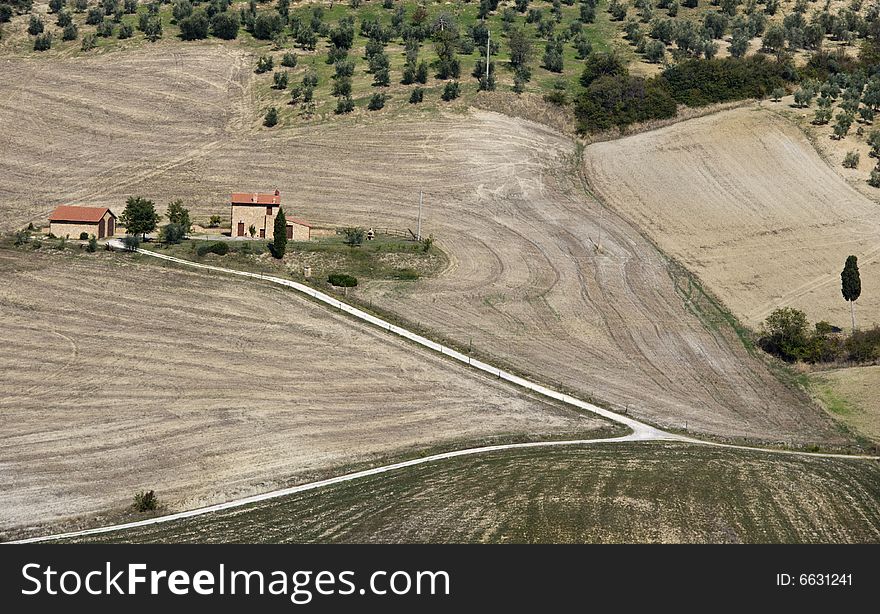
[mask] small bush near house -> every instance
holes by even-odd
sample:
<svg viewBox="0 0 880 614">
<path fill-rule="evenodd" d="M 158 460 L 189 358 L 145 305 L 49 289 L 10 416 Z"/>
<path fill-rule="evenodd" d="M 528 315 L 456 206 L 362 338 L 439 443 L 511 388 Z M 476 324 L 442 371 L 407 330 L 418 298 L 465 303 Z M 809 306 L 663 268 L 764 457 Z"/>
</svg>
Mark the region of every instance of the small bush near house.
<svg viewBox="0 0 880 614">
<path fill-rule="evenodd" d="M 221 216 L 217 215 L 211 215 L 209 219 L 209 227 L 214 228 L 219 227 L 220 224 L 222 220 Z"/>
<path fill-rule="evenodd" d="M 88 240 L 87 249 L 88 253 L 93 253 L 97 251 L 97 240 L 95 235 L 91 235 Z"/>
<path fill-rule="evenodd" d="M 158 508 L 158 499 L 154 491 L 150 490 L 151 491 L 142 491 L 135 494 L 133 506 L 136 511 L 142 513 L 154 511 Z"/>
<path fill-rule="evenodd" d="M 122 240 L 124 247 L 126 251 L 135 251 L 139 248 L 140 242 L 140 237 L 137 235 L 126 235 Z"/>
<path fill-rule="evenodd" d="M 358 283 L 355 277 L 347 274 L 339 273 L 333 273 L 328 276 L 328 281 L 332 286 L 348 288 L 357 286 Z"/>
<path fill-rule="evenodd" d="M 196 252 L 199 257 L 204 256 L 209 253 L 213 253 L 219 255 L 226 255 L 229 251 L 229 245 L 225 242 L 219 241 L 212 243 L 207 243 L 198 247 Z"/>
<path fill-rule="evenodd" d="M 90 235 L 86 232 L 81 232 L 79 236 L 79 240 L 88 240 L 89 236 Z"/>
</svg>

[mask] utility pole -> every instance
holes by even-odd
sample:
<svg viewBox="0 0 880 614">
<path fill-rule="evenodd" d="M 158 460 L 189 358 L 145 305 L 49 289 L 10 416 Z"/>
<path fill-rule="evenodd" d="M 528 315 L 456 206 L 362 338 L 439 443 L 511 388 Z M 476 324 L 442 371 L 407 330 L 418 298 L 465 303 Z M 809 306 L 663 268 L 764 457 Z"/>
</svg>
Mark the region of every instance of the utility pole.
<svg viewBox="0 0 880 614">
<path fill-rule="evenodd" d="M 423 193 L 424 192 L 420 191 L 419 204 L 418 214 L 417 229 L 417 240 L 421 241 L 421 225 L 422 211 L 423 197 Z"/>
<path fill-rule="evenodd" d="M 490 32 L 487 28 L 487 39 L 486 62 L 486 73 L 485 77 L 486 81 L 486 87 L 488 91 L 489 85 L 489 73 L 490 51 Z"/>
</svg>

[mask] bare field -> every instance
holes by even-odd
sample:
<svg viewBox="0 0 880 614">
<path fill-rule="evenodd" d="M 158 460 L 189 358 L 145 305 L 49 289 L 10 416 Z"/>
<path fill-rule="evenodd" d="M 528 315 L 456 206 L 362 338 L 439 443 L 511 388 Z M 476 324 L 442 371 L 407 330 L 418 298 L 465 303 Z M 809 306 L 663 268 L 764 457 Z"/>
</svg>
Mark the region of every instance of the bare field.
<svg viewBox="0 0 880 614">
<path fill-rule="evenodd" d="M 207 516 L 85 538 L 76 541 L 159 543 L 256 543 L 344 542 L 353 543 L 880 543 L 880 462 L 805 458 L 670 444 L 646 444 L 603 444 L 577 448 L 504 452 L 432 463 Z"/>
<path fill-rule="evenodd" d="M 187 509 L 268 490 L 365 463 L 432 447 L 515 438 L 531 439 L 594 432 L 606 422 L 559 408 L 313 304 L 298 295 L 254 282 L 165 268 L 122 255 L 68 255 L 44 249 L 33 253 L 0 249 L 0 373 L 0 535 L 8 537 L 25 526 L 94 523 L 95 516 L 127 507 L 135 490 L 155 488 L 170 510 Z"/>
<path fill-rule="evenodd" d="M 387 119 L 380 114 L 336 118 L 323 125 L 268 131 L 252 126 L 251 132 L 218 126 L 216 112 L 202 108 L 202 116 L 186 123 L 196 132 L 203 123 L 210 148 L 180 144 L 174 163 L 159 163 L 165 144 L 139 146 L 136 137 L 107 141 L 101 151 L 109 159 L 124 158 L 135 145 L 143 167 L 135 175 L 123 168 L 100 173 L 86 165 L 58 166 L 70 175 L 69 185 L 96 185 L 100 203 L 119 206 L 130 193 L 142 194 L 162 203 L 182 197 L 197 219 L 216 213 L 226 216 L 229 192 L 279 187 L 288 213 L 318 223 L 415 229 L 419 189 L 425 191 L 424 234 L 433 234 L 451 261 L 439 276 L 408 284 L 376 282 L 358 289 L 356 296 L 510 367 L 586 396 L 592 396 L 661 425 L 728 437 L 744 437 L 792 443 L 820 441 L 839 444 L 844 439 L 820 409 L 779 382 L 759 359 L 752 357 L 722 315 L 698 296 L 685 274 L 674 267 L 634 227 L 586 195 L 575 177 L 575 145 L 557 132 L 530 122 L 484 111 Z M 2 181 L 14 183 L 7 191 L 18 195 L 45 181 L 38 169 L 22 171 Z M 63 129 L 56 132 L 66 148 L 84 157 L 94 146 L 80 134 Z M 210 46 L 185 48 L 182 66 L 218 61 Z M 171 143 L 177 125 L 175 106 L 169 102 L 166 121 L 156 121 L 151 130 Z M 92 65 L 57 61 L 45 70 L 77 75 Z M 247 104 L 248 96 L 232 89 L 228 105 Z M 36 145 L 38 134 L 23 130 L 13 138 Z M 1 202 L 2 211 L 19 211 L 17 199 Z M 6 114 L 22 113 L 20 102 L 4 107 Z M 49 123 L 39 104 L 29 114 Z M 52 187 L 60 200 L 65 184 Z"/>
<path fill-rule="evenodd" d="M 864 291 L 856 307 L 862 325 L 880 322 L 880 294 L 869 289 L 880 287 L 880 205 L 853 189 L 818 154 L 796 126 L 754 104 L 611 142 L 593 144 L 586 149 L 585 164 L 590 185 L 604 202 L 642 228 L 666 251 L 694 271 L 725 304 L 748 325 L 757 326 L 775 307 L 791 306 L 804 310 L 812 321 L 827 320 L 842 327 L 849 324 L 849 307 L 840 294 L 840 271 L 848 254 L 858 255 Z"/>
<path fill-rule="evenodd" d="M 853 367 L 816 373 L 811 376 L 816 383 L 816 392 L 828 409 L 838 418 L 858 432 L 876 443 L 880 444 L 880 374 L 880 365 Z"/>
<path fill-rule="evenodd" d="M 205 155 L 251 123 L 248 83 L 252 75 L 249 56 L 216 43 L 187 48 L 162 44 L 130 52 L 70 60 L 57 58 L 9 59 L 0 63 L 0 125 L 5 127 L 0 138 L 0 210 L 3 214 L 0 230 L 11 230 L 35 220 L 44 222 L 49 212 L 61 203 L 105 205 L 121 211 L 119 196 L 151 176 L 159 176 L 198 156 Z M 190 175 L 185 182 L 195 184 L 200 178 Z"/>
</svg>

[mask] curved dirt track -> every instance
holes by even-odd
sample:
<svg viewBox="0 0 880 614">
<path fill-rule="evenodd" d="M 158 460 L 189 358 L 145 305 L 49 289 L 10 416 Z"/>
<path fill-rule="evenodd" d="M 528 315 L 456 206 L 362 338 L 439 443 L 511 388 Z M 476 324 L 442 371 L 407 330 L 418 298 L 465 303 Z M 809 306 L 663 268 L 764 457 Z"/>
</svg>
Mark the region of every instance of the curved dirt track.
<svg viewBox="0 0 880 614">
<path fill-rule="evenodd" d="M 612 438 L 533 442 L 466 448 L 382 466 L 204 507 L 138 521 L 18 540 L 12 543 L 35 543 L 93 536 L 169 523 L 243 507 L 373 476 L 440 461 L 495 452 L 541 448 L 553 448 L 608 443 L 672 441 L 720 448 L 761 451 L 755 448 L 705 442 L 665 432 L 627 416 L 620 416 L 606 410 L 463 355 L 450 348 L 383 320 L 305 285 L 281 278 L 193 262 L 145 250 L 137 250 L 142 254 L 205 270 L 264 281 L 288 287 L 363 321 L 480 371 L 489 373 L 517 386 L 603 417 L 630 428 L 632 432 L 624 436 Z M 768 450 L 763 452 L 821 458 L 841 458 L 853 460 L 877 460 L 877 457 L 866 455 L 843 455 L 777 450 Z M 121 241 L 111 241 L 116 249 L 122 249 Z"/>
<path fill-rule="evenodd" d="M 664 426 L 725 436 L 789 442 L 841 442 L 843 437 L 819 409 L 778 382 L 761 361 L 749 355 L 731 329 L 715 313 L 698 318 L 686 279 L 669 267 L 663 256 L 630 225 L 585 195 L 574 174 L 573 143 L 551 129 L 486 111 L 444 115 L 419 110 L 402 119 L 362 112 L 322 124 L 275 131 L 257 129 L 251 134 L 216 125 L 216 116 L 204 108 L 194 124 L 204 123 L 204 133 L 187 146 L 199 154 L 187 157 L 185 145 L 174 140 L 177 110 L 169 99 L 167 121 L 158 120 L 150 128 L 182 148 L 173 165 L 157 164 L 168 155 L 165 144 L 121 139 L 106 145 L 108 157 L 136 148 L 144 166 L 155 170 L 138 174 L 122 168 L 116 181 L 85 166 L 66 167 L 82 186 L 99 177 L 100 194 L 92 202 L 118 207 L 130 193 L 145 194 L 161 204 L 182 197 L 197 219 L 215 213 L 227 216 L 229 192 L 279 187 L 288 213 L 316 222 L 415 228 L 418 190 L 426 191 L 424 232 L 434 234 L 452 261 L 440 277 L 409 284 L 368 284 L 358 296 L 451 339 L 461 347 L 474 346 L 495 361 L 586 397 L 591 395 Z M 18 194 L 43 180 L 25 168 L 14 180 Z M 184 72 L 208 47 L 191 47 L 182 52 Z M 247 95 L 236 89 L 228 104 L 236 109 L 247 103 Z M 88 137 L 67 145 L 82 155 L 92 147 Z M 85 69 L 73 61 L 56 69 L 67 73 Z M 18 206 L 16 201 L 0 203 L 4 210 Z M 38 104 L 31 115 L 44 120 Z M 593 249 L 601 234 L 602 252 Z M 26 132 L 16 136 L 23 142 L 30 138 Z"/>
<path fill-rule="evenodd" d="M 870 290 L 880 287 L 880 206 L 855 190 L 819 156 L 800 130 L 782 117 L 754 105 L 726 111 L 614 141 L 594 144 L 585 149 L 585 165 L 590 184 L 604 202 L 645 230 L 667 252 L 688 266 L 745 322 L 756 327 L 774 308 L 790 305 L 804 310 L 812 321 L 826 320 L 841 326 L 850 326 L 849 307 L 840 294 L 840 273 L 847 255 L 858 255 L 864 291 L 856 309 L 863 325 L 880 322 L 880 293 Z"/>
<path fill-rule="evenodd" d="M 112 514 L 129 506 L 134 491 L 156 489 L 171 511 L 196 508 L 306 482 L 424 450 L 525 440 L 594 437 L 608 424 L 518 390 L 492 376 L 461 370 L 449 361 L 338 314 L 327 312 L 303 297 L 267 284 L 157 266 L 156 261 L 109 254 L 77 255 L 56 252 L 47 246 L 36 252 L 0 250 L 0 371 L 0 534 L 4 538 L 117 521 Z"/>
</svg>

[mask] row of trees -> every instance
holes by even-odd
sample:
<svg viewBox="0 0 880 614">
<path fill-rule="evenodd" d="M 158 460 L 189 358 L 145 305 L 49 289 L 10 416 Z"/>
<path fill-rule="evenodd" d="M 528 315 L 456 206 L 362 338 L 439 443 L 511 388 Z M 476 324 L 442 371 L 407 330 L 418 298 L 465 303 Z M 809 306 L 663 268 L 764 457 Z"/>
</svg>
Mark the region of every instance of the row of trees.
<svg viewBox="0 0 880 614">
<path fill-rule="evenodd" d="M 857 257 L 852 255 L 847 258 L 841 274 L 841 295 L 851 306 L 852 334 L 848 336 L 841 335 L 839 329 L 823 321 L 811 328 L 804 312 L 790 307 L 775 310 L 763 323 L 759 343 L 764 350 L 788 362 L 802 361 L 812 363 L 822 363 L 843 361 L 866 362 L 880 359 L 880 328 L 876 327 L 865 331 L 859 331 L 856 326 L 854 303 L 860 298 L 862 289 Z"/>
<path fill-rule="evenodd" d="M 125 208 L 119 217 L 119 221 L 126 229 L 127 234 L 140 237 L 145 239 L 147 234 L 154 232 L 157 228 L 162 216 L 158 214 L 153 201 L 140 196 L 133 196 L 127 199 Z M 179 243 L 191 230 L 191 222 L 189 210 L 183 206 L 183 201 L 178 199 L 168 204 L 166 215 L 169 223 L 162 227 L 160 234 L 160 240 L 165 243 Z"/>
</svg>

